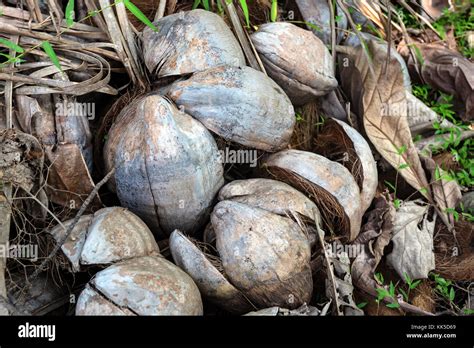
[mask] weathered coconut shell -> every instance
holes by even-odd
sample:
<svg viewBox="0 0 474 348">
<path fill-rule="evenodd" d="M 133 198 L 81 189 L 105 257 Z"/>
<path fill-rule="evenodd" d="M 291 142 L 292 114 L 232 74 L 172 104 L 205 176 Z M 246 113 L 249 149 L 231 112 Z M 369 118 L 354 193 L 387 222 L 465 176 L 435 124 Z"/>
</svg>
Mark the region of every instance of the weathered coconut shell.
<svg viewBox="0 0 474 348">
<path fill-rule="evenodd" d="M 92 315 L 104 312 L 113 312 L 119 314 L 114 307 L 120 308 L 126 314 L 130 314 L 126 310 L 138 315 L 203 315 L 203 308 L 200 294 L 197 287 L 189 276 L 178 267 L 162 257 L 148 256 L 128 260 L 111 266 L 95 275 L 94 279 L 89 282 L 90 287 L 107 299 L 112 305 L 106 304 L 89 289 L 84 290 L 79 297 L 76 309 L 76 315 Z"/>
<path fill-rule="evenodd" d="M 80 271 L 82 265 L 97 264 L 109 264 L 131 258 L 150 255 L 154 253 L 159 253 L 159 249 L 149 228 L 135 215 L 126 209 L 119 207 L 103 208 L 92 215 L 82 216 L 72 231 L 71 235 L 62 246 L 62 250 L 66 257 L 71 261 L 72 271 Z M 65 231 L 59 224 L 50 231 L 57 242 L 64 236 Z M 62 223 L 66 228 L 72 223 L 73 219 Z"/>
<path fill-rule="evenodd" d="M 189 275 L 195 282 L 204 297 L 208 298 L 212 302 L 230 312 L 239 314 L 244 313 L 253 308 L 249 302 L 238 289 L 231 284 L 221 272 L 217 269 L 200 249 L 188 238 L 181 232 L 177 230 L 170 235 L 170 249 L 175 263 Z"/>
<path fill-rule="evenodd" d="M 211 221 L 215 230 L 217 239 L 217 248 L 220 255 L 225 273 L 232 284 L 245 294 L 252 303 L 260 307 L 277 306 L 288 308 L 296 308 L 310 301 L 313 286 L 310 265 L 311 254 L 308 239 L 297 223 L 290 219 L 264 210 L 234 201 L 223 201 L 217 204 L 211 216 Z"/>
<path fill-rule="evenodd" d="M 190 234 L 201 226 L 217 192 L 223 184 L 223 168 L 216 143 L 211 135 L 202 124 L 179 110 L 164 98 L 155 94 L 149 94 L 140 98 L 124 109 L 110 131 L 104 150 L 107 171 L 117 165 L 112 188 L 116 188 L 117 195 L 123 205 L 142 218 L 159 237 L 169 235 L 176 227 Z"/>
<path fill-rule="evenodd" d="M 363 214 L 369 207 L 375 195 L 378 183 L 378 175 L 376 163 L 369 145 L 362 135 L 349 125 L 341 121 L 334 119 L 328 119 L 325 123 L 316 140 L 315 150 L 324 156 L 345 166 L 352 174 L 359 186 L 361 195 L 361 213 Z"/>
<path fill-rule="evenodd" d="M 207 128 L 225 139 L 253 148 L 272 152 L 286 147 L 290 141 L 295 123 L 295 116 L 294 109 L 288 97 L 278 85 L 264 74 L 249 67 L 238 68 L 230 66 L 222 66 L 194 74 L 187 80 L 174 83 L 170 88 L 168 96 L 187 113 L 201 121 Z"/>
<path fill-rule="evenodd" d="M 136 314 L 131 311 L 127 308 L 121 308 L 110 301 L 94 290 L 88 283 L 85 288 L 81 293 L 78 299 L 76 306 L 76 315 L 104 316 L 135 316 Z"/>
<path fill-rule="evenodd" d="M 80 218 L 74 227 L 69 237 L 61 247 L 61 250 L 70 262 L 71 264 L 71 271 L 76 272 L 80 271 L 80 258 L 87 234 L 88 228 L 93 218 L 93 215 L 85 215 L 80 217 Z M 66 231 L 62 226 L 58 225 L 50 230 L 50 233 L 57 242 L 63 238 Z M 62 223 L 66 229 L 71 225 L 74 219 L 70 219 Z"/>
<path fill-rule="evenodd" d="M 296 3 L 305 22 L 313 25 L 307 27 L 319 38 L 326 44 L 331 44 L 331 17 L 330 8 L 327 0 L 295 0 Z M 339 18 L 336 22 L 336 32 L 337 30 L 336 42 L 339 43 L 345 35 L 344 30 L 347 29 L 348 23 L 347 17 L 338 5 L 336 7 L 336 14 Z M 313 27 L 316 25 L 317 29 Z"/>
<path fill-rule="evenodd" d="M 158 77 L 174 75 L 182 75 L 204 70 L 221 65 L 245 66 L 245 58 L 238 42 L 229 28 L 221 17 L 211 12 L 197 9 L 192 11 L 182 12 L 164 17 L 153 23 L 160 29 L 156 32 L 147 27 L 143 32 L 143 46 L 145 63 L 150 73 Z"/>
<path fill-rule="evenodd" d="M 134 214 L 123 208 L 114 207 L 112 208 L 104 208 L 95 213 L 88 230 L 87 237 L 85 241 L 81 255 L 81 264 L 106 264 L 116 262 L 135 257 L 149 255 L 155 252 L 159 252 L 158 246 L 150 230 L 144 222 Z"/>
<path fill-rule="evenodd" d="M 334 232 L 342 235 L 352 242 L 358 234 L 360 229 L 362 215 L 360 207 L 360 193 L 358 185 L 350 172 L 342 165 L 317 154 L 298 150 L 286 150 L 272 155 L 266 160 L 265 164 L 270 173 L 280 180 L 284 181 L 306 193 L 316 202 L 327 222 Z"/>
<path fill-rule="evenodd" d="M 324 95 L 337 88 L 338 83 L 333 72 L 333 62 L 331 54 L 323 42 L 311 32 L 298 27 L 293 24 L 285 22 L 265 23 L 251 37 L 252 41 L 260 56 L 267 72 L 272 79 L 280 85 L 295 105 L 303 105 L 318 96 Z"/>
<path fill-rule="evenodd" d="M 320 220 L 320 213 L 317 205 L 302 193 L 285 183 L 275 180 L 258 178 L 258 179 L 239 180 L 233 181 L 223 187 L 218 194 L 218 201 L 230 200 L 263 209 L 276 214 L 289 217 L 296 213 L 316 222 L 319 224 Z"/>
</svg>

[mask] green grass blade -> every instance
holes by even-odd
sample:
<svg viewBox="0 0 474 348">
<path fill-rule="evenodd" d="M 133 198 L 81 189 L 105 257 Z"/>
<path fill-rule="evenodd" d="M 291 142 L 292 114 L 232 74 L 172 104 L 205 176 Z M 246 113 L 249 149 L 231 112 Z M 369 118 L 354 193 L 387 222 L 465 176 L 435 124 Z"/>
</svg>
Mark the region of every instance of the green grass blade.
<svg viewBox="0 0 474 348">
<path fill-rule="evenodd" d="M 209 4 L 209 0 L 205 0 L 201 1 L 203 2 L 203 7 L 208 11 L 212 10 L 211 9 Z"/>
<path fill-rule="evenodd" d="M 250 20 L 249 11 L 246 0 L 239 0 L 241 7 L 243 11 L 247 27 L 250 27 Z"/>
<path fill-rule="evenodd" d="M 276 22 L 278 14 L 278 0 L 272 0 L 271 15 L 271 20 L 272 22 Z"/>
<path fill-rule="evenodd" d="M 2 44 L 11 49 L 19 53 L 23 53 L 24 51 L 24 49 L 18 45 L 11 41 L 3 38 L 0 38 L 0 44 Z"/>
<path fill-rule="evenodd" d="M 75 1 L 73 0 L 69 0 L 66 7 L 65 12 L 66 24 L 67 22 L 68 27 L 71 27 L 74 23 L 74 7 Z"/>
<path fill-rule="evenodd" d="M 201 3 L 201 0 L 195 0 L 193 4 L 192 10 L 196 9 Z"/>
<path fill-rule="evenodd" d="M 141 10 L 137 7 L 129 0 L 124 0 L 124 3 L 126 7 L 135 17 L 154 31 L 158 31 L 157 27 L 145 16 Z"/>
<path fill-rule="evenodd" d="M 62 71 L 62 67 L 61 66 L 58 58 L 53 48 L 49 42 L 48 41 L 44 41 L 42 44 L 42 47 L 45 52 L 49 57 L 52 62 L 58 69 L 58 70 Z"/>
</svg>

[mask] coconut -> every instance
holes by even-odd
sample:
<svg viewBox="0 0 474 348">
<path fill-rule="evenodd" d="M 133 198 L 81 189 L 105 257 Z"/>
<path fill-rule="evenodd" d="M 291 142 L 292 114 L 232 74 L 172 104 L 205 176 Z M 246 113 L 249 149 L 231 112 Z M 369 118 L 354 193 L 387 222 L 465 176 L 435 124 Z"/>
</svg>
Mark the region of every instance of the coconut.
<svg viewBox="0 0 474 348">
<path fill-rule="evenodd" d="M 215 140 L 202 124 L 185 113 L 178 110 L 175 106 L 159 95 L 152 93 L 137 99 L 123 110 L 110 130 L 107 142 L 104 149 L 106 169 L 109 170 L 116 165 L 116 171 L 110 187 L 116 191 L 121 204 L 140 216 L 160 238 L 168 236 L 174 229 L 178 228 L 188 233 L 196 231 L 206 219 L 207 212 L 215 196 L 223 183 L 223 168 Z"/>
<path fill-rule="evenodd" d="M 312 286 L 311 274 L 307 272 L 309 265 L 308 250 L 315 239 L 314 225 L 319 226 L 320 215 L 317 206 L 303 194 L 284 183 L 267 179 L 236 180 L 223 187 L 218 196 L 222 201 L 218 207 L 223 205 L 237 208 L 228 212 L 228 216 L 221 215 L 221 210 L 214 210 L 211 220 L 204 232 L 204 244 L 189 238 L 179 231 L 174 231 L 170 238 L 170 249 L 175 263 L 190 275 L 199 287 L 203 296 L 231 313 L 244 313 L 257 307 L 263 307 L 276 303 L 286 307 L 304 303 L 311 296 Z M 255 271 L 254 277 L 242 286 L 242 274 L 249 271 L 245 267 L 239 268 L 238 259 L 228 258 L 227 269 L 221 259 L 223 251 L 226 256 L 231 246 L 222 246 L 228 242 L 233 243 L 238 234 L 248 241 L 240 245 L 233 245 L 242 258 L 246 254 L 250 261 L 260 265 Z M 276 262 L 276 273 L 269 277 L 263 265 Z M 287 295 L 294 289 L 289 284 L 293 282 L 302 287 L 291 296 Z M 263 295 L 268 289 L 276 292 L 271 296 Z M 226 232 L 234 236 L 228 240 Z M 291 259 L 286 268 L 282 265 Z M 240 227 L 238 221 L 246 221 Z M 298 254 L 294 260 L 294 251 Z M 261 246 L 261 253 L 257 252 Z M 274 256 L 274 252 L 281 253 Z"/>
<path fill-rule="evenodd" d="M 162 257 L 154 256 L 147 256 L 131 259 L 111 266 L 102 271 L 98 272 L 78 298 L 76 309 L 76 315 L 101 315 L 105 314 L 128 315 L 203 315 L 203 307 L 199 290 L 190 277 L 178 267 Z"/>
<path fill-rule="evenodd" d="M 296 308 L 310 301 L 313 287 L 311 270 L 310 266 L 311 250 L 308 238 L 298 223 L 289 218 L 281 216 L 259 208 L 233 201 L 223 201 L 217 204 L 211 216 L 211 221 L 216 234 L 217 249 L 221 258 L 223 269 L 230 282 L 242 292 L 252 303 L 261 308 L 276 306 L 292 309 Z"/>
<path fill-rule="evenodd" d="M 273 152 L 286 147 L 289 143 L 296 120 L 294 109 L 288 97 L 280 87 L 272 80 L 262 73 L 248 67 L 222 66 L 193 74 L 188 80 L 175 82 L 169 89 L 168 96 L 187 113 L 200 121 L 210 130 L 226 140 L 233 141 L 242 145 L 266 151 Z"/>
<path fill-rule="evenodd" d="M 317 37 L 321 39 L 325 44 L 330 45 L 332 41 L 331 18 L 331 13 L 328 1 L 327 0 L 295 0 L 296 3 L 305 22 L 311 24 L 307 25 Z M 348 25 L 348 21 L 346 16 L 338 4 L 336 7 L 336 30 L 337 34 L 336 39 L 336 43 L 340 42 L 344 36 Z"/>
<path fill-rule="evenodd" d="M 197 285 L 201 293 L 210 301 L 231 313 L 244 313 L 253 308 L 251 304 L 239 290 L 229 282 L 229 281 L 216 266 L 217 258 L 212 258 L 212 255 L 207 255 L 198 247 L 198 243 L 187 237 L 181 232 L 177 230 L 170 235 L 170 249 L 175 263 L 188 274 L 190 275 Z"/>
<path fill-rule="evenodd" d="M 319 225 L 320 219 L 320 213 L 318 208 L 314 202 L 313 202 L 302 193 L 290 186 L 282 182 L 274 180 L 258 178 L 259 179 L 236 180 L 228 184 L 221 189 L 218 195 L 219 201 L 230 200 L 242 203 L 268 211 L 283 216 L 292 217 L 296 214 L 313 221 Z"/>
<path fill-rule="evenodd" d="M 298 27 L 293 24 L 285 22 L 276 22 L 262 25 L 251 37 L 253 43 L 261 58 L 266 70 L 270 77 L 280 85 L 295 105 L 303 105 L 318 96 L 324 95 L 337 88 L 338 83 L 334 75 L 333 61 L 330 52 L 322 41 L 311 32 Z"/>
<path fill-rule="evenodd" d="M 159 77 L 188 74 L 222 65 L 245 66 L 245 58 L 238 42 L 229 28 L 221 17 L 211 12 L 197 9 L 192 11 L 182 12 L 164 17 L 154 22 L 155 26 L 160 29 L 156 32 L 149 28 L 145 28 L 143 32 L 143 47 L 145 64 L 152 75 Z"/>
<path fill-rule="evenodd" d="M 349 125 L 339 120 L 333 119 L 328 119 L 325 123 L 316 140 L 315 149 L 320 154 L 345 166 L 351 173 L 356 180 L 360 189 L 361 195 L 361 213 L 363 214 L 369 207 L 375 195 L 378 184 L 378 175 L 376 163 L 369 145 L 362 135 Z"/>
<path fill-rule="evenodd" d="M 315 201 L 322 213 L 327 227 L 334 233 L 340 235 L 350 241 L 354 240 L 359 233 L 362 215 L 360 207 L 360 190 L 352 174 L 342 165 L 317 154 L 298 150 L 285 150 L 272 155 L 264 163 L 270 173 L 277 178 L 308 194 L 311 199 Z"/>
<path fill-rule="evenodd" d="M 150 230 L 142 220 L 126 209 L 119 207 L 102 208 L 93 215 L 82 216 L 74 227 L 69 237 L 60 249 L 69 260 L 71 265 L 71 271 L 76 272 L 81 270 L 81 266 L 88 265 L 105 265 L 131 258 L 150 255 L 159 253 L 159 249 Z M 64 237 L 65 230 L 62 226 L 58 225 L 51 230 L 52 235 L 57 242 Z M 68 228 L 74 219 L 70 219 L 62 224 Z"/>
</svg>

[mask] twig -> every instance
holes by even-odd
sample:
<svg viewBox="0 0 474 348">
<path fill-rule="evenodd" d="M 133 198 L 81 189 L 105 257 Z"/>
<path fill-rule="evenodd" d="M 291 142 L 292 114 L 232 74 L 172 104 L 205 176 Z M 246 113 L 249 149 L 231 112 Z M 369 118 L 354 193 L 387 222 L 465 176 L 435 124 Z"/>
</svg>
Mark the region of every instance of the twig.
<svg viewBox="0 0 474 348">
<path fill-rule="evenodd" d="M 229 2 L 224 0 L 219 0 L 224 8 L 231 21 L 236 35 L 240 43 L 246 57 L 251 67 L 256 70 L 261 70 L 260 66 L 251 47 L 245 31 L 241 23 L 236 9 L 233 2 Z"/>
<path fill-rule="evenodd" d="M 167 1 L 165 0 L 160 0 L 158 8 L 154 18 L 155 22 L 156 21 L 160 19 L 164 16 L 167 3 Z"/>
</svg>

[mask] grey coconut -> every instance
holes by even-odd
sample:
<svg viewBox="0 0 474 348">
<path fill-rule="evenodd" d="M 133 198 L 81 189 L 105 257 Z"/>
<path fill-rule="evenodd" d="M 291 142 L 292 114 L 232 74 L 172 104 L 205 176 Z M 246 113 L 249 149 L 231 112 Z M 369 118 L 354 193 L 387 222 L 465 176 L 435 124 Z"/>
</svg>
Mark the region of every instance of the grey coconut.
<svg viewBox="0 0 474 348">
<path fill-rule="evenodd" d="M 115 189 L 122 205 L 128 208 L 142 218 L 159 237 L 168 236 L 176 227 L 190 234 L 198 229 L 205 219 L 215 195 L 223 184 L 223 168 L 215 140 L 202 124 L 179 110 L 171 103 L 159 95 L 152 93 L 140 98 L 124 109 L 111 129 L 104 150 L 106 167 L 108 171 L 117 164 L 115 175 L 111 183 L 111 188 Z"/>
<path fill-rule="evenodd" d="M 76 307 L 76 315 L 102 315 L 106 314 L 129 315 L 203 315 L 203 309 L 202 301 L 198 288 L 189 276 L 178 267 L 160 256 L 147 256 L 132 259 L 111 266 L 96 274 L 84 291 L 80 294 Z"/>
<path fill-rule="evenodd" d="M 296 120 L 294 109 L 288 97 L 280 87 L 272 80 L 260 72 L 248 67 L 222 66 L 193 74 L 188 80 L 175 82 L 170 88 L 167 95 L 179 106 L 184 108 L 185 112 L 196 118 L 210 130 L 227 140 L 241 144 L 245 146 L 266 151 L 273 152 L 286 147 L 290 141 Z"/>
<path fill-rule="evenodd" d="M 144 59 L 148 70 L 158 78 L 173 75 L 182 75 L 204 70 L 221 65 L 245 66 L 245 58 L 238 42 L 230 29 L 220 16 L 208 11 L 198 9 L 192 11 L 182 12 L 164 17 L 153 23 L 160 29 L 156 32 L 147 27 L 143 32 L 143 39 Z"/>
<path fill-rule="evenodd" d="M 326 95 L 337 87 L 338 83 L 334 75 L 333 61 L 330 52 L 322 41 L 311 32 L 298 27 L 293 24 L 285 22 L 265 23 L 251 37 L 253 43 L 261 58 L 266 70 L 270 77 L 280 85 L 295 105 L 303 105 L 319 96 Z"/>
</svg>

